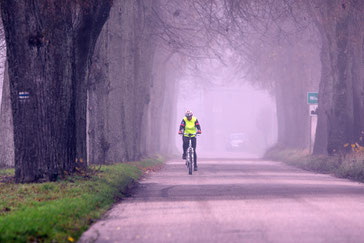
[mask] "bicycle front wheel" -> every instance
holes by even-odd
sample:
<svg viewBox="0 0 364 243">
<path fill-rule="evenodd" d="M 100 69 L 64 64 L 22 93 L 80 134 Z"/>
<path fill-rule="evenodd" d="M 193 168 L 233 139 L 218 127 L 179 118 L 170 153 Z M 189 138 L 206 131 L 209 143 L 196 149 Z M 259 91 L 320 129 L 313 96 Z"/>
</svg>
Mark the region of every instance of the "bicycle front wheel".
<svg viewBox="0 0 364 243">
<path fill-rule="evenodd" d="M 188 171 L 189 175 L 192 175 L 192 171 L 193 157 L 193 151 L 190 150 L 188 153 L 189 153 L 188 156 Z"/>
</svg>

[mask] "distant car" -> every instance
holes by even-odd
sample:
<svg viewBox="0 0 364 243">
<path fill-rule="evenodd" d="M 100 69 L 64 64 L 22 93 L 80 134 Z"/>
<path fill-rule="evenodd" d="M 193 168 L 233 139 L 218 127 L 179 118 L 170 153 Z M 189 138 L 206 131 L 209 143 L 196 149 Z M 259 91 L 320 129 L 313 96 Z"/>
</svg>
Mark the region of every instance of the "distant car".
<svg viewBox="0 0 364 243">
<path fill-rule="evenodd" d="M 231 133 L 228 140 L 227 149 L 230 150 L 242 150 L 246 148 L 247 142 L 247 137 L 245 133 Z"/>
</svg>

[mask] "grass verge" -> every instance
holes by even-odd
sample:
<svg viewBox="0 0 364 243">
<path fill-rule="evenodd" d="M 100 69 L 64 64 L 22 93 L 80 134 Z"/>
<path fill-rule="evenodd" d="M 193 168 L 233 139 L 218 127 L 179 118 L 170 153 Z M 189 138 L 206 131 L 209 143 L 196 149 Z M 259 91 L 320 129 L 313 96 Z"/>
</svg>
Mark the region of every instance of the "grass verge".
<svg viewBox="0 0 364 243">
<path fill-rule="evenodd" d="M 4 182 L 0 182 L 0 242 L 75 242 L 88 227 L 104 213 L 110 208 L 113 203 L 124 197 L 130 185 L 139 179 L 145 174 L 162 166 L 164 158 L 159 157 L 147 159 L 140 161 L 101 166 L 97 173 L 91 175 L 81 176 L 74 175 L 62 180 L 55 182 L 24 184 L 16 184 L 12 182 L 6 182 L 9 177 L 15 172 L 11 169 L 4 170 L 0 170 L 0 178 Z"/>
<path fill-rule="evenodd" d="M 322 173 L 332 174 L 336 176 L 341 178 L 345 178 L 357 181 L 364 182 L 364 153 L 355 153 L 349 154 L 345 156 L 338 156 L 310 155 L 307 150 L 299 150 L 283 148 L 276 145 L 265 153 L 264 158 L 267 159 L 279 161 L 307 170 L 315 172 Z"/>
</svg>

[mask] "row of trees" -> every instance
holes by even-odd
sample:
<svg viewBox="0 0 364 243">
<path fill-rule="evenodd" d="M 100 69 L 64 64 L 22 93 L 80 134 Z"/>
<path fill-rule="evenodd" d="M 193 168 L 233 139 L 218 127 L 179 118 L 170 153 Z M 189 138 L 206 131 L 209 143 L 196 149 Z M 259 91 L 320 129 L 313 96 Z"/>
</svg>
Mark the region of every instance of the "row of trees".
<svg viewBox="0 0 364 243">
<path fill-rule="evenodd" d="M 256 84 L 271 91 L 276 98 L 278 122 L 278 143 L 284 146 L 303 148 L 308 145 L 308 114 L 306 100 L 306 92 L 319 88 L 319 109 L 317 133 L 314 150 L 316 154 L 331 154 L 347 152 L 345 144 L 362 143 L 363 127 L 363 37 L 361 12 L 364 4 L 357 0 L 261 1 L 207 0 L 195 1 L 160 0 L 152 1 L 114 0 L 60 1 L 53 0 L 45 2 L 27 1 L 1 1 L 1 10 L 6 39 L 8 65 L 4 84 L 1 117 L 1 135 L 2 165 L 15 161 L 17 182 L 28 182 L 40 180 L 52 180 L 63 174 L 73 172 L 89 163 L 105 163 L 134 160 L 145 154 L 163 151 L 170 152 L 173 147 L 167 145 L 173 137 L 175 122 L 172 118 L 176 108 L 176 82 L 192 61 L 201 58 L 222 58 L 225 50 L 232 50 L 241 64 L 242 71 Z"/>
<path fill-rule="evenodd" d="M 160 18 L 160 3 L 156 1 L 115 1 L 108 20 L 104 27 L 96 46 L 96 51 L 93 58 L 91 72 L 89 78 L 89 137 L 90 163 L 108 163 L 116 161 L 128 161 L 138 159 L 141 155 L 159 152 L 170 153 L 173 147 L 169 146 L 173 137 L 170 133 L 175 132 L 176 125 L 171 117 L 175 108 L 176 87 L 175 82 L 179 75 L 175 66 L 180 63 L 178 54 L 161 39 L 159 33 L 163 29 Z"/>
<path fill-rule="evenodd" d="M 363 31 L 363 17 L 364 3 L 361 1 L 350 0 L 342 1 L 337 0 L 333 1 L 312 1 L 307 4 L 308 13 L 313 17 L 314 22 L 319 30 L 321 41 L 321 73 L 319 103 L 319 111 L 317 133 L 314 151 L 315 154 L 327 153 L 332 154 L 349 152 L 350 147 L 344 144 L 358 144 L 363 145 L 364 122 L 363 117 L 364 112 L 363 67 L 364 40 Z"/>
<path fill-rule="evenodd" d="M 191 28 L 187 28 L 198 22 L 196 12 L 191 4 L 183 1 L 175 4 L 167 0 L 151 1 L 118 0 L 107 1 L 88 0 L 80 1 L 15 2 L 3 1 L 1 7 L 7 46 L 7 67 L 3 93 L 1 131 L 2 137 L 0 147 L 1 155 L 1 166 L 15 166 L 16 182 L 30 182 L 44 180 L 54 180 L 60 176 L 72 173 L 89 164 L 103 164 L 136 160 L 144 155 L 158 152 L 171 153 L 174 149 L 174 137 L 177 127 L 175 120 L 177 81 L 183 74 L 188 59 L 201 58 L 210 40 L 197 30 L 202 28 L 200 23 Z M 200 36 L 201 40 L 194 38 Z"/>
<path fill-rule="evenodd" d="M 287 147 L 304 148 L 308 146 L 309 123 L 308 108 L 306 102 L 306 92 L 319 89 L 318 123 L 314 148 L 314 154 L 327 154 L 331 155 L 351 152 L 351 147 L 347 144 L 363 145 L 364 128 L 363 115 L 364 96 L 363 83 L 363 53 L 364 43 L 362 14 L 364 5 L 362 1 L 350 0 L 268 1 L 240 1 L 224 0 L 222 1 L 208 1 L 214 7 L 224 9 L 225 14 L 221 16 L 221 11 L 209 10 L 214 19 L 219 24 L 214 25 L 216 31 L 226 38 L 243 60 L 243 66 L 253 82 L 272 92 L 276 99 L 278 126 L 278 144 Z"/>
<path fill-rule="evenodd" d="M 318 90 L 320 75 L 320 36 L 308 11 L 301 11 L 307 7 L 303 2 L 295 1 L 243 1 L 221 0 L 210 0 L 200 9 L 202 18 L 210 21 L 204 26 L 214 37 L 213 48 L 218 50 L 214 52 L 219 58 L 225 55 L 218 52 L 227 50 L 233 52 L 233 62 L 226 62 L 236 64 L 239 68 L 241 80 L 247 80 L 257 87 L 268 90 L 275 97 L 278 123 L 278 145 L 286 147 L 301 148 L 307 148 L 310 142 L 309 131 L 310 125 L 307 101 L 307 92 Z"/>
<path fill-rule="evenodd" d="M 7 47 L 8 74 L 10 86 L 10 100 L 6 93 L 7 81 L 4 82 L 2 109 L 2 117 L 7 118 L 1 124 L 10 128 L 7 135 L 4 128 L 1 133 L 8 139 L 2 139 L 1 153 L 10 156 L 2 158 L 2 165 L 12 165 L 15 161 L 15 174 L 17 182 L 30 182 L 44 180 L 54 180 L 60 176 L 72 173 L 90 163 L 101 164 L 135 160 L 148 153 L 161 152 L 169 152 L 174 148 L 170 144 L 173 121 L 170 117 L 175 108 L 175 82 L 180 74 L 176 69 L 181 66 L 180 57 L 176 48 L 169 47 L 168 42 L 162 39 L 163 21 L 159 19 L 161 3 L 157 1 L 104 1 L 91 0 L 87 1 L 49 1 L 45 2 L 29 1 L 24 2 L 2 1 L 1 7 Z M 169 18 L 173 18 L 173 13 L 164 13 Z"/>
</svg>

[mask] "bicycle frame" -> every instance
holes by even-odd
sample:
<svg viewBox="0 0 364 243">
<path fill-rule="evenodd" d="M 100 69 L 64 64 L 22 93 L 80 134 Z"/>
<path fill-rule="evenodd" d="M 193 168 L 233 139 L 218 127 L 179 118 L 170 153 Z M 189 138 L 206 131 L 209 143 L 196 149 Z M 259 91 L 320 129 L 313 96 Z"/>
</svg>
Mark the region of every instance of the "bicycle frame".
<svg viewBox="0 0 364 243">
<path fill-rule="evenodd" d="M 186 152 L 186 163 L 188 170 L 188 172 L 191 176 L 192 174 L 192 168 L 194 160 L 194 148 L 192 146 L 192 141 L 191 139 L 193 135 L 197 136 L 199 134 L 193 133 L 195 134 L 182 134 L 184 135 L 188 135 L 189 141 L 189 145 Z"/>
</svg>

